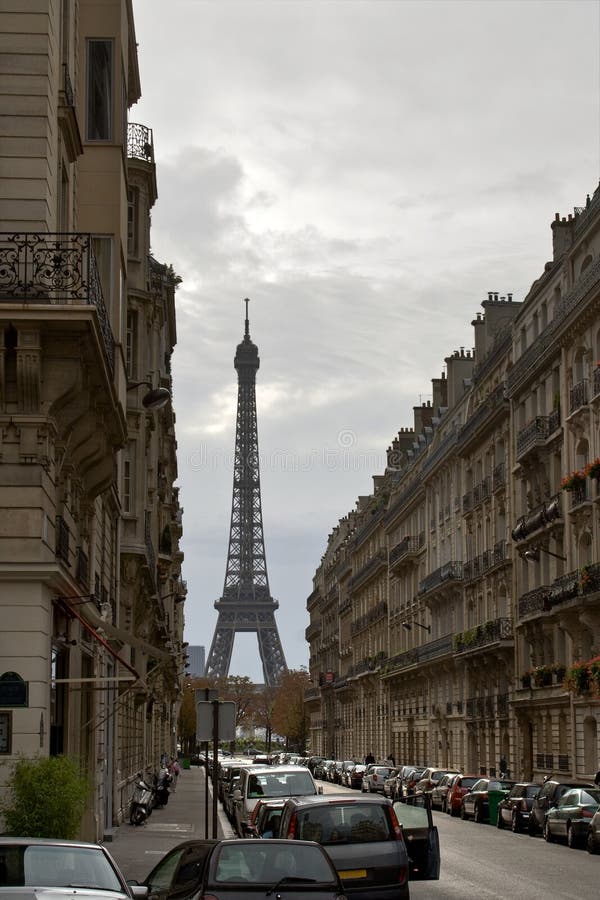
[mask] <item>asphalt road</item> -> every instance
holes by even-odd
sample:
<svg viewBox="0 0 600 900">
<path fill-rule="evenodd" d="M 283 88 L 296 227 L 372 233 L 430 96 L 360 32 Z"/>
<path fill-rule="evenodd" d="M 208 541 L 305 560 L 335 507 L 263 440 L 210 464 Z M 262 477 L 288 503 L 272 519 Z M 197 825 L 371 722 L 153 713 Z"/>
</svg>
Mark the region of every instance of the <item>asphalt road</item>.
<svg viewBox="0 0 600 900">
<path fill-rule="evenodd" d="M 600 897 L 600 856 L 592 856 L 584 850 L 572 850 L 559 843 L 546 843 L 542 837 L 531 838 L 526 834 L 518 834 L 434 812 L 434 823 L 438 827 L 441 850 L 441 872 L 439 881 L 412 882 L 410 890 L 412 900 L 496 900 L 520 897 L 524 900 L 580 900 Z M 345 792 L 349 789 L 325 784 L 324 793 Z"/>
</svg>

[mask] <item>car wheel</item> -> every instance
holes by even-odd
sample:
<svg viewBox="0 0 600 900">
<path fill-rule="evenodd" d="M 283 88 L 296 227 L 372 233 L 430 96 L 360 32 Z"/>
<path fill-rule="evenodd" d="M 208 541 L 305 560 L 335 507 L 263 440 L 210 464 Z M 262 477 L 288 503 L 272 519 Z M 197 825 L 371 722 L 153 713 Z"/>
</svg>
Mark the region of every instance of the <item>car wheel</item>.
<svg viewBox="0 0 600 900">
<path fill-rule="evenodd" d="M 511 830 L 515 833 L 519 833 L 521 830 L 521 826 L 519 817 L 518 813 L 515 808 L 512 813 L 511 822 Z"/>
<path fill-rule="evenodd" d="M 460 818 L 465 821 L 467 817 L 466 812 L 464 805 L 465 804 L 461 804 L 460 813 Z"/>
<path fill-rule="evenodd" d="M 588 853 L 593 854 L 598 853 L 598 849 L 596 843 L 593 832 L 590 827 L 587 834 L 586 845 Z"/>
<path fill-rule="evenodd" d="M 441 806 L 441 812 L 443 813 L 447 813 L 447 802 L 445 797 L 442 801 Z"/>
<path fill-rule="evenodd" d="M 483 821 L 482 808 L 480 804 L 476 804 L 474 810 L 474 822 L 479 824 Z"/>
<path fill-rule="evenodd" d="M 543 837 L 546 842 L 553 842 L 554 839 L 549 827 L 547 820 L 545 820 L 543 828 Z"/>
<path fill-rule="evenodd" d="M 497 815 L 497 828 L 501 830 L 504 826 L 504 823 L 502 817 L 501 810 L 498 810 Z"/>
<path fill-rule="evenodd" d="M 569 848 L 573 849 L 577 849 L 579 846 L 579 837 L 575 832 L 572 824 L 569 822 L 567 829 L 567 844 Z"/>
<path fill-rule="evenodd" d="M 534 836 L 537 834 L 537 830 L 535 821 L 534 817 L 531 812 L 529 817 L 527 830 L 529 836 Z"/>
</svg>

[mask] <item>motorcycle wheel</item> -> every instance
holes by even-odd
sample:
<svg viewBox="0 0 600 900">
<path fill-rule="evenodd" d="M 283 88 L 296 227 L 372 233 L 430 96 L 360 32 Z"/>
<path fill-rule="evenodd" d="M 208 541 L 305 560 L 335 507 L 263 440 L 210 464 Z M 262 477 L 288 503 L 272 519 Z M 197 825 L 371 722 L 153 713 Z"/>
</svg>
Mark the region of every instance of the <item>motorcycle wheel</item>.
<svg viewBox="0 0 600 900">
<path fill-rule="evenodd" d="M 130 823 L 135 826 L 139 826 L 143 824 L 145 820 L 146 816 L 144 810 L 140 807 L 136 807 L 132 812 L 130 816 Z"/>
</svg>

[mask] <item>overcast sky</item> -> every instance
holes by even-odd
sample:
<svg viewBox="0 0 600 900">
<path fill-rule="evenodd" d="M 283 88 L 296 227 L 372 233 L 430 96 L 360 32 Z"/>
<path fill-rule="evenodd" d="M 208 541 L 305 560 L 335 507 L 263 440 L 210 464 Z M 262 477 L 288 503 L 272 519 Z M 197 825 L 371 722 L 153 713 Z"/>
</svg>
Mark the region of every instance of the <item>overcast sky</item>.
<svg viewBox="0 0 600 900">
<path fill-rule="evenodd" d="M 281 605 L 275 616 L 289 667 L 308 666 L 306 600 L 330 530 L 372 487 L 372 475 L 384 471 L 386 448 L 399 428 L 413 425 L 412 406 L 431 397 L 431 378 L 441 375 L 446 355 L 473 344 L 471 322 L 490 290 L 522 299 L 552 253 L 550 223 L 557 211 L 564 216 L 596 189 L 600 173 L 599 3 L 590 0 L 443 2 L 300 0 L 225 2 L 217 0 L 134 0 L 143 96 L 129 117 L 153 129 L 159 194 L 152 221 L 152 250 L 184 279 L 177 293 L 178 342 L 173 363 L 181 503 L 184 507 L 183 575 L 188 585 L 185 640 L 210 647 L 217 616 L 213 604 L 223 591 L 230 521 L 237 380 L 232 358 L 243 333 L 244 297 L 250 297 L 250 331 L 260 353 L 257 396 L 264 529 L 271 592 Z M 263 680 L 255 636 L 237 637 L 230 672 Z"/>
</svg>

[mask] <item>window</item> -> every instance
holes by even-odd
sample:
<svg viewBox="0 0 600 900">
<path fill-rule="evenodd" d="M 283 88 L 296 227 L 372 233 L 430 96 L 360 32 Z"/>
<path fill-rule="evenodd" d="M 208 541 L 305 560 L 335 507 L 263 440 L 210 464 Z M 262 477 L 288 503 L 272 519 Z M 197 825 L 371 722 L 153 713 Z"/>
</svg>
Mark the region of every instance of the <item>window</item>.
<svg viewBox="0 0 600 900">
<path fill-rule="evenodd" d="M 11 718 L 12 714 L 9 712 L 0 712 L 0 754 L 11 754 L 12 750 L 12 723 Z"/>
<path fill-rule="evenodd" d="M 138 215 L 137 211 L 138 203 L 138 189 L 130 187 L 128 190 L 128 207 L 127 230 L 127 251 L 129 256 L 136 256 L 138 248 L 137 233 L 137 225 Z"/>
<path fill-rule="evenodd" d="M 123 509 L 124 513 L 133 513 L 135 506 L 135 485 L 134 474 L 135 468 L 134 464 L 135 460 L 135 441 L 129 441 L 127 447 L 123 470 Z"/>
<path fill-rule="evenodd" d="M 137 359 L 136 348 L 137 328 L 138 316 L 137 311 L 129 311 L 127 314 L 126 340 L 126 368 L 127 376 L 129 381 L 134 381 L 137 376 Z"/>
<path fill-rule="evenodd" d="M 86 135 L 87 141 L 112 141 L 113 87 L 113 44 L 111 39 L 88 39 L 87 44 L 87 104 Z"/>
</svg>

